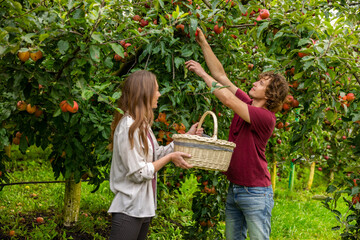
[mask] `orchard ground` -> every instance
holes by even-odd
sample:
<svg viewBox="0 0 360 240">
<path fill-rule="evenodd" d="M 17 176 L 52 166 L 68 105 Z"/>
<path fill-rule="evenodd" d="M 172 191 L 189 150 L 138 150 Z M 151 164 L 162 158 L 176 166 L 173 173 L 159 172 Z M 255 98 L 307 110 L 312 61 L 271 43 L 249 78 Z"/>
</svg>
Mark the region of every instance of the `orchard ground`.
<svg viewBox="0 0 360 240">
<path fill-rule="evenodd" d="M 82 196 L 79 220 L 76 226 L 71 228 L 63 228 L 61 213 L 64 197 L 64 183 L 57 183 L 27 184 L 6 186 L 0 193 L 0 220 L 2 224 L 0 234 L 0 239 L 108 239 L 111 219 L 107 212 L 113 197 L 106 180 L 95 193 L 90 193 L 94 188 L 83 181 L 82 186 Z M 311 199 L 315 195 L 327 195 L 325 191 L 329 180 L 320 170 L 316 172 L 313 187 L 310 191 L 304 189 L 307 182 L 308 168 L 299 168 L 294 191 L 288 191 L 288 179 L 285 174 L 277 180 L 277 186 L 275 192 L 275 206 L 273 210 L 271 239 L 339 239 L 340 232 L 330 230 L 338 224 L 332 213 L 323 207 L 321 201 Z M 185 226 L 193 224 L 191 217 L 191 200 L 194 191 L 198 191 L 202 186 L 193 174 L 189 177 L 179 181 L 180 185 L 174 192 L 170 194 L 163 183 L 159 182 L 159 201 L 158 216 L 153 220 L 150 232 L 150 239 L 184 239 L 183 231 Z M 29 182 L 54 181 L 53 173 L 49 161 L 43 161 L 48 158 L 49 149 L 44 151 L 35 147 L 30 147 L 25 155 L 21 154 L 14 146 L 11 155 L 17 160 L 7 164 L 11 182 Z M 221 233 L 224 233 L 225 223 L 221 221 L 216 223 Z M 346 211 L 346 206 L 341 202 L 341 211 Z M 10 231 L 15 231 L 15 237 L 9 237 Z M 44 222 L 39 222 L 38 217 L 43 217 Z M 208 239 L 212 239 L 210 230 Z M 289 174 L 289 168 L 285 171 Z"/>
</svg>

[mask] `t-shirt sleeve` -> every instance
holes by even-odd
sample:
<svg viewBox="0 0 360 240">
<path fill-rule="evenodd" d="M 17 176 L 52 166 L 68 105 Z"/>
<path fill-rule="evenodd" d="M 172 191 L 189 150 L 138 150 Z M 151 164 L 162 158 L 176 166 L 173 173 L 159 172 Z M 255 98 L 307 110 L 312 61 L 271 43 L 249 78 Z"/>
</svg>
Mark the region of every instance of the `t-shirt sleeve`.
<svg viewBox="0 0 360 240">
<path fill-rule="evenodd" d="M 238 88 L 235 94 L 237 98 L 238 98 L 244 102 L 248 104 L 252 103 L 251 102 L 251 99 L 245 92 Z"/>
<path fill-rule="evenodd" d="M 265 137 L 273 132 L 275 125 L 276 120 L 275 117 L 274 113 L 273 113 L 266 109 L 252 106 L 248 104 L 248 108 L 250 117 L 251 126 L 252 130 L 255 130 L 259 135 L 263 135 Z"/>
</svg>

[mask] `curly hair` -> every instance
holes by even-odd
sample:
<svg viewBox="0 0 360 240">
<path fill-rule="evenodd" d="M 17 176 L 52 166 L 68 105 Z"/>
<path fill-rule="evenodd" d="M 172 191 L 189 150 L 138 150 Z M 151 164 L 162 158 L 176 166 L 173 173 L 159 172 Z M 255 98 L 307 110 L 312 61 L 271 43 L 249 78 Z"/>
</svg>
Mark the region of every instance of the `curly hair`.
<svg viewBox="0 0 360 240">
<path fill-rule="evenodd" d="M 266 89 L 265 94 L 267 100 L 265 104 L 265 107 L 270 111 L 275 113 L 281 110 L 283 104 L 288 94 L 289 88 L 288 83 L 283 75 L 282 75 L 278 73 L 270 72 L 266 72 L 259 75 L 259 79 L 263 78 L 267 78 L 271 80 L 270 81 Z"/>
</svg>

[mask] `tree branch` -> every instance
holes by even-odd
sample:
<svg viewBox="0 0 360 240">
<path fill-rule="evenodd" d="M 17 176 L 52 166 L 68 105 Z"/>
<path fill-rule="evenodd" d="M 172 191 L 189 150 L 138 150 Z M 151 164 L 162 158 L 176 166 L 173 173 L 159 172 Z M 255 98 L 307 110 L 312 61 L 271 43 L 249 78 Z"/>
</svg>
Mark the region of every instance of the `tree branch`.
<svg viewBox="0 0 360 240">
<path fill-rule="evenodd" d="M 256 25 L 252 24 L 243 24 L 239 25 L 230 25 L 225 27 L 230 28 L 241 28 L 242 29 L 250 27 L 254 27 Z"/>
<path fill-rule="evenodd" d="M 202 0 L 205 5 L 210 9 L 211 9 L 211 4 L 207 1 L 209 0 Z"/>
<path fill-rule="evenodd" d="M 352 73 L 355 78 L 360 86 L 360 78 L 355 72 L 353 73 Z M 349 70 L 353 70 L 352 69 L 349 63 L 345 62 L 346 65 Z"/>
</svg>

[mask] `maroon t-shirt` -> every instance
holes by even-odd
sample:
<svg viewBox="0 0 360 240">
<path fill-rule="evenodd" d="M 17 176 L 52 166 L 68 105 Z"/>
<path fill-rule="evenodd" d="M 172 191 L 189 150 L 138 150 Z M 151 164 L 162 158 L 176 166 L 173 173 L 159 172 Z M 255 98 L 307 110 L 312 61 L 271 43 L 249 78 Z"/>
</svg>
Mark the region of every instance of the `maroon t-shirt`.
<svg viewBox="0 0 360 240">
<path fill-rule="evenodd" d="M 229 168 L 225 174 L 230 182 L 239 185 L 250 187 L 266 187 L 271 185 L 271 180 L 267 162 L 265 154 L 266 145 L 275 127 L 276 119 L 275 114 L 267 109 L 251 106 L 252 100 L 246 93 L 239 89 L 235 92 L 237 97 L 248 105 L 249 114 L 251 123 L 248 123 L 242 119 L 235 113 L 231 123 L 229 134 L 229 141 L 236 143 L 236 146 L 233 152 Z"/>
</svg>

